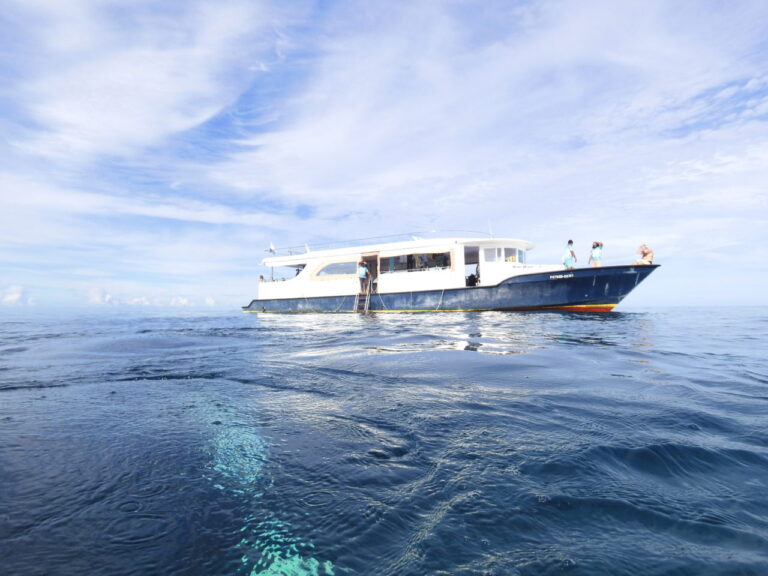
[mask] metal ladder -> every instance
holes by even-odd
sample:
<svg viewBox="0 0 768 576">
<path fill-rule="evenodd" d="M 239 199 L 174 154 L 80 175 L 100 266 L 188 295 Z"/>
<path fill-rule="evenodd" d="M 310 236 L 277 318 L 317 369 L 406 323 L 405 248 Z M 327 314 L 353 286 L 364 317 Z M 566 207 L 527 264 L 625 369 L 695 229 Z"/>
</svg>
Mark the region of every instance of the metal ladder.
<svg viewBox="0 0 768 576">
<path fill-rule="evenodd" d="M 369 278 L 367 289 L 365 293 L 358 293 L 355 298 L 355 303 L 354 308 L 356 313 L 367 314 L 369 310 L 372 283 Z"/>
</svg>

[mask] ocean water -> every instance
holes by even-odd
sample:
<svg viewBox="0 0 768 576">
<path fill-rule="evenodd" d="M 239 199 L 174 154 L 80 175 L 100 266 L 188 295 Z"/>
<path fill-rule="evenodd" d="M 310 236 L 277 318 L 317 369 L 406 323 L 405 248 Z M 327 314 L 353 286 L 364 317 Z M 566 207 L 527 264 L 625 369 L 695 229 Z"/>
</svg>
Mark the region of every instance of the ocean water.
<svg viewBox="0 0 768 576">
<path fill-rule="evenodd" d="M 0 316 L 0 573 L 4 575 L 595 575 L 768 575 L 768 308 L 717 308 L 666 309 L 605 314 L 515 313 L 260 316 L 247 314 L 164 316 L 108 315 Z"/>
</svg>

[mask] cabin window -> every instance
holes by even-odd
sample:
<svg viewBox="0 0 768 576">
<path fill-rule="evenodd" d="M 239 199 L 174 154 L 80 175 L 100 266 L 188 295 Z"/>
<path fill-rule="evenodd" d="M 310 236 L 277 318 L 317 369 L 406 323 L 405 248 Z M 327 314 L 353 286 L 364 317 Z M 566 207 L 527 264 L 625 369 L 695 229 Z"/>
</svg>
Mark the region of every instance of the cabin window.
<svg viewBox="0 0 768 576">
<path fill-rule="evenodd" d="M 451 267 L 451 252 L 442 252 L 440 253 L 430 253 L 408 254 L 381 258 L 381 273 L 410 272 L 419 271 L 447 269 Z"/>
<path fill-rule="evenodd" d="M 317 276 L 326 276 L 349 275 L 354 275 L 356 272 L 357 263 L 353 261 L 351 262 L 341 262 L 328 264 L 322 268 L 317 272 Z"/>
<path fill-rule="evenodd" d="M 525 251 L 516 248 L 506 247 L 498 247 L 496 248 L 487 248 L 483 250 L 485 262 L 500 262 L 525 263 Z"/>
</svg>

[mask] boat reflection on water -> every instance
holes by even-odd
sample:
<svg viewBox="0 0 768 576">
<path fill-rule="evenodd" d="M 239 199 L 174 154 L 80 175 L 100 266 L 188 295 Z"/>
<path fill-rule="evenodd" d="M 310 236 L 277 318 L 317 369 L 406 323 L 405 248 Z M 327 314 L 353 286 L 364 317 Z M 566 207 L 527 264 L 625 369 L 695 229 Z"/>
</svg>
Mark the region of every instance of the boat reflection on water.
<svg viewBox="0 0 768 576">
<path fill-rule="evenodd" d="M 298 340 L 302 345 L 301 357 L 358 355 L 364 353 L 411 353 L 429 351 L 465 351 L 502 355 L 519 355 L 552 348 L 564 343 L 577 345 L 649 347 L 653 346 L 651 332 L 643 338 L 642 333 L 649 331 L 650 316 L 641 313 L 527 312 L 461 312 L 450 314 L 428 314 L 410 313 L 394 315 L 389 314 L 343 315 L 306 314 L 302 315 L 261 315 L 253 317 L 261 328 L 270 331 L 273 339 L 278 336 L 285 344 L 284 353 L 294 355 L 291 351 Z M 610 330 L 605 330 L 606 323 L 610 323 Z"/>
</svg>

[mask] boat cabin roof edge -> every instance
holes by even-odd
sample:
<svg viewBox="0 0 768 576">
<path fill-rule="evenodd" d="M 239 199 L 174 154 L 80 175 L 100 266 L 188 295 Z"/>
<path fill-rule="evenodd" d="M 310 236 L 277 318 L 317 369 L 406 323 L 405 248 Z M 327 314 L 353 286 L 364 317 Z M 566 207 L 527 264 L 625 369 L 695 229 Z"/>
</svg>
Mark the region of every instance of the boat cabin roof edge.
<svg viewBox="0 0 768 576">
<path fill-rule="evenodd" d="M 476 246 L 481 248 L 502 247 L 513 247 L 525 250 L 529 250 L 535 247 L 533 243 L 525 240 L 510 238 L 442 238 L 440 239 L 421 239 L 409 241 L 355 246 L 313 252 L 309 251 L 299 254 L 266 257 L 261 263 L 266 266 L 293 266 L 324 258 L 348 257 L 354 259 L 358 259 L 363 255 L 372 255 L 382 253 L 386 256 L 400 251 L 404 253 L 419 249 L 423 249 L 429 252 L 438 252 L 448 250 L 455 246 Z"/>
</svg>

